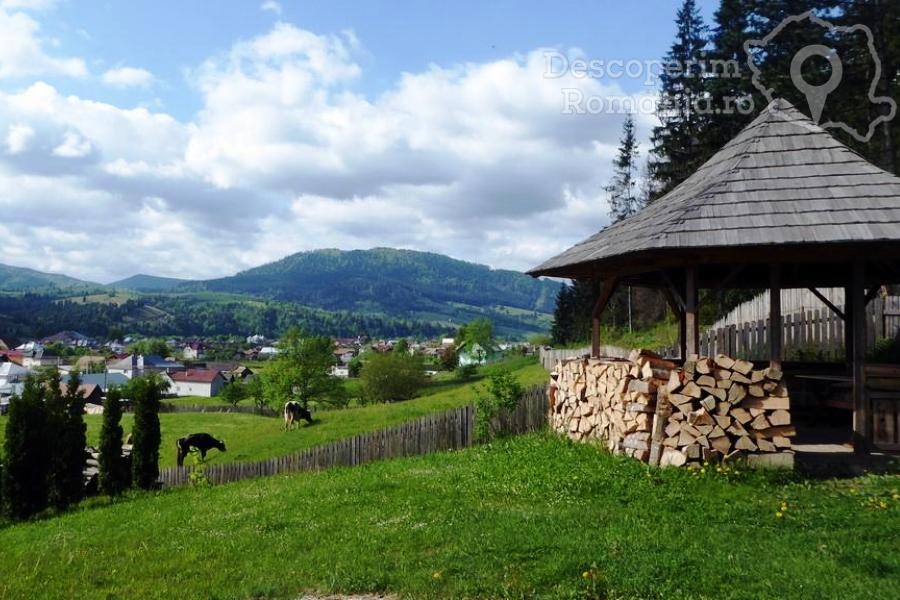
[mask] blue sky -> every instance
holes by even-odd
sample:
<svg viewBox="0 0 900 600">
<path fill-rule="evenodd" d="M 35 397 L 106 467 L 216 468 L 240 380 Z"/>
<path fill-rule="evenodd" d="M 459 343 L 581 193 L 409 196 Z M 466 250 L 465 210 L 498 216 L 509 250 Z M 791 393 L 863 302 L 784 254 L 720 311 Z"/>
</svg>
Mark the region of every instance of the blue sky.
<svg viewBox="0 0 900 600">
<path fill-rule="evenodd" d="M 600 228 L 606 221 L 605 186 L 623 115 L 562 115 L 562 87 L 602 98 L 653 93 L 640 79 L 545 79 L 542 53 L 550 48 L 591 59 L 659 60 L 672 41 L 677 2 L 416 2 L 412 1 L 152 2 L 0 0 L 0 35 L 8 40 L 0 55 L 0 184 L 8 192 L 0 200 L 0 236 L 6 240 L 3 262 L 107 281 L 137 272 L 186 277 L 220 276 L 295 252 L 320 247 L 398 246 L 444 253 L 498 267 L 524 269 Z M 638 126 L 646 136 L 654 119 L 642 114 Z M 708 19 L 717 2 L 700 2 Z"/>
</svg>

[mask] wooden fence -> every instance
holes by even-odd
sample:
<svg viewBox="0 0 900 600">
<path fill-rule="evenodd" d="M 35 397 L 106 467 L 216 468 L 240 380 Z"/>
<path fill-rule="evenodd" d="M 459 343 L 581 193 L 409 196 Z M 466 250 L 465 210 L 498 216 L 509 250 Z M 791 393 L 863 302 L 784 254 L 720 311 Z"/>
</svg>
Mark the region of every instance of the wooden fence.
<svg viewBox="0 0 900 600">
<path fill-rule="evenodd" d="M 467 448 L 475 444 L 474 433 L 475 409 L 471 406 L 464 406 L 378 431 L 362 434 L 327 445 L 314 447 L 293 454 L 250 463 L 217 464 L 206 466 L 204 474 L 212 484 L 226 483 L 252 478 L 320 470 L 343 466 L 356 466 L 379 460 L 428 454 L 435 452 Z M 524 393 L 516 410 L 500 416 L 501 431 L 510 434 L 519 434 L 539 430 L 546 426 L 548 410 L 544 386 L 535 386 Z M 192 466 L 163 469 L 159 478 L 165 488 L 186 485 L 190 480 Z"/>
<path fill-rule="evenodd" d="M 539 348 L 539 360 L 541 364 L 546 370 L 551 371 L 555 368 L 556 364 L 559 360 L 563 360 L 580 357 L 591 354 L 591 347 L 587 346 L 582 348 L 568 349 Z M 630 350 L 614 346 L 600 346 L 600 355 L 604 357 L 617 358 L 627 358 L 629 354 Z"/>
<path fill-rule="evenodd" d="M 802 309 L 798 313 L 782 315 L 782 333 L 784 357 L 789 360 L 810 361 L 845 361 L 844 321 L 828 308 L 808 310 Z M 759 319 L 710 329 L 700 335 L 700 355 L 712 356 L 719 354 L 751 360 L 766 360 L 768 356 L 769 330 L 770 324 L 768 319 Z M 866 307 L 867 351 L 873 352 L 877 342 L 884 339 L 893 339 L 900 331 L 900 298 L 896 297 L 874 298 Z M 664 348 L 662 354 L 667 357 L 679 357 L 679 348 Z"/>
</svg>

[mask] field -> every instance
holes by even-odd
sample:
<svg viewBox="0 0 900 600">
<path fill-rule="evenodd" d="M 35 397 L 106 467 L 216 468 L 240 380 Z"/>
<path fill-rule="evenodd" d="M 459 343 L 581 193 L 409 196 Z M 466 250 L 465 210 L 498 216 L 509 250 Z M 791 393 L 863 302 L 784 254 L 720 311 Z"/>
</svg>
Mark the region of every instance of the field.
<svg viewBox="0 0 900 600">
<path fill-rule="evenodd" d="M 296 598 L 303 592 L 393 592 L 402 597 L 479 598 L 895 598 L 900 581 L 900 478 L 886 476 L 840 481 L 790 481 L 782 474 L 651 471 L 639 463 L 547 435 L 531 435 L 463 451 L 312 474 L 268 478 L 212 488 L 191 488 L 128 498 L 109 504 L 106 500 L 62 517 L 0 529 L 0 597 L 57 598 Z"/>
<path fill-rule="evenodd" d="M 211 451 L 206 458 L 211 463 L 253 461 L 292 453 L 312 446 L 342 439 L 364 432 L 380 429 L 432 413 L 473 402 L 477 381 L 461 383 L 451 379 L 443 379 L 432 383 L 423 390 L 421 397 L 406 402 L 359 407 L 345 410 L 317 412 L 313 426 L 302 425 L 299 430 L 283 433 L 281 419 L 242 414 L 202 413 L 160 414 L 162 437 L 160 465 L 163 468 L 176 465 L 175 439 L 194 432 L 207 432 L 225 441 L 228 449 L 225 453 Z M 515 359 L 509 363 L 524 386 L 546 381 L 546 372 L 531 359 Z M 86 415 L 89 443 L 97 445 L 102 416 Z M 0 417 L 0 449 L 5 435 L 5 417 Z M 131 414 L 123 416 L 123 427 L 127 433 L 131 427 Z"/>
</svg>

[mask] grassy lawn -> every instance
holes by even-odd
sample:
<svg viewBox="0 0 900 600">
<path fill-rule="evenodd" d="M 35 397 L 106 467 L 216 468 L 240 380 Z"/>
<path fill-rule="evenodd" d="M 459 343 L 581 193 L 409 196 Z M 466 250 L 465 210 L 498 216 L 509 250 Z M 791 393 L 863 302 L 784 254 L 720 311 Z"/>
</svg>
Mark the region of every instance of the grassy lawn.
<svg viewBox="0 0 900 600">
<path fill-rule="evenodd" d="M 390 591 L 405 597 L 474 598 L 895 598 L 900 585 L 900 477 L 868 477 L 842 481 L 790 481 L 778 474 L 693 474 L 685 470 L 652 471 L 637 462 L 546 435 L 532 435 L 460 452 L 379 463 L 359 468 L 255 480 L 211 488 L 185 489 L 132 497 L 110 504 L 105 499 L 69 515 L 0 529 L 0 597 L 57 598 L 295 598 L 304 591 L 337 592 Z"/>
<path fill-rule="evenodd" d="M 376 405 L 316 413 L 313 426 L 302 425 L 299 430 L 283 432 L 281 419 L 242 414 L 200 413 L 160 414 L 162 437 L 160 467 L 176 465 L 175 439 L 191 433 L 206 432 L 226 442 L 227 452 L 211 451 L 207 457 L 210 463 L 253 461 L 292 453 L 313 446 L 343 439 L 364 432 L 376 430 L 472 402 L 477 382 L 462 383 L 449 379 L 439 379 L 431 383 L 423 392 L 422 396 L 411 401 L 382 405 Z M 531 359 L 515 359 L 507 364 L 514 369 L 524 386 L 544 382 L 547 376 L 545 371 Z M 89 443 L 97 445 L 102 416 L 86 415 Z M 0 450 L 5 436 L 5 417 L 0 417 Z M 131 414 L 123 416 L 123 426 L 126 432 L 131 431 Z"/>
</svg>

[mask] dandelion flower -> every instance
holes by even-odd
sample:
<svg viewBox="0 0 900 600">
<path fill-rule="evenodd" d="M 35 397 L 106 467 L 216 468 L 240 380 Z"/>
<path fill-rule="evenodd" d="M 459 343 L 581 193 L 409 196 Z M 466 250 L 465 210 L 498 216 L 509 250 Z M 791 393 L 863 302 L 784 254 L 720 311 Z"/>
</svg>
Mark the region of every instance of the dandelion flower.
<svg viewBox="0 0 900 600">
<path fill-rule="evenodd" d="M 783 512 L 779 511 L 775 513 L 775 516 L 778 518 L 782 518 L 783 516 Z"/>
</svg>

